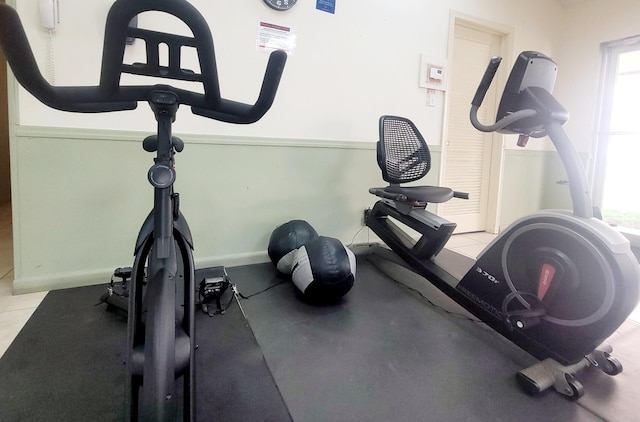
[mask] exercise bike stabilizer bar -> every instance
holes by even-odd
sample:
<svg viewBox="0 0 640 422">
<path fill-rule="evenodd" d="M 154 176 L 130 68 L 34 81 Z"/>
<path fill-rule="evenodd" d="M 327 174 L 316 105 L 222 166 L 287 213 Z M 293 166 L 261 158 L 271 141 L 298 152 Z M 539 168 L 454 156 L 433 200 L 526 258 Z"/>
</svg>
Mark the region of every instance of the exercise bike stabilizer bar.
<svg viewBox="0 0 640 422">
<path fill-rule="evenodd" d="M 117 0 L 110 9 L 106 23 L 100 82 L 98 86 L 52 86 L 44 78 L 40 72 L 17 12 L 9 6 L 0 3 L 0 45 L 18 82 L 29 92 L 46 105 L 63 111 L 95 113 L 136 109 L 138 101 L 148 101 L 151 92 L 155 90 L 169 90 L 177 95 L 179 104 L 189 104 L 194 114 L 226 122 L 246 124 L 259 120 L 270 108 L 274 99 L 287 57 L 285 51 L 275 51 L 271 53 L 257 101 L 252 105 L 221 98 L 211 32 L 204 17 L 185 0 L 158 1 L 154 0 Z M 193 38 L 128 27 L 132 18 L 145 11 L 160 11 L 178 17 L 192 30 Z M 119 86 L 122 73 L 198 82 L 203 84 L 204 94 L 163 85 Z M 123 60 L 127 37 L 142 38 L 146 44 L 147 63 L 123 64 Z M 201 74 L 181 68 L 181 47 L 197 48 L 200 64 Z M 169 48 L 169 62 L 167 67 L 159 64 L 159 44 L 166 44 Z"/>
<path fill-rule="evenodd" d="M 526 51 L 520 54 L 507 81 L 499 106 L 495 124 L 485 125 L 479 122 L 477 114 L 502 59 L 494 56 L 488 64 L 471 104 L 470 119 L 473 126 L 480 131 L 521 135 L 517 145 L 524 147 L 529 137 L 538 138 L 549 135 L 566 169 L 573 205 L 573 212 L 575 216 L 587 218 L 593 217 L 593 207 L 585 171 L 579 155 L 561 126 L 570 118 L 568 113 L 551 94 L 556 76 L 557 66 L 551 59 L 538 52 Z"/>
</svg>

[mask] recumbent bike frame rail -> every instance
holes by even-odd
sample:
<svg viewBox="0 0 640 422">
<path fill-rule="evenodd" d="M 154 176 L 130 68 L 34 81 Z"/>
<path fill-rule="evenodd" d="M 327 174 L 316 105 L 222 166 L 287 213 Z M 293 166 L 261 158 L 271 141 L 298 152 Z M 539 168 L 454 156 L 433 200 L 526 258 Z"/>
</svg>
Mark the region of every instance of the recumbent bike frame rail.
<svg viewBox="0 0 640 422">
<path fill-rule="evenodd" d="M 390 186 L 369 190 L 381 198 L 367 215 L 366 223 L 381 240 L 413 269 L 467 310 L 508 339 L 544 363 L 517 374 L 519 384 L 529 392 L 537 392 L 552 386 L 574 400 L 582 395 L 582 387 L 572 374 L 590 364 L 613 376 L 622 370 L 621 364 L 610 355 L 610 346 L 597 347 L 626 319 L 638 302 L 640 275 L 639 265 L 626 238 L 602 221 L 593 217 L 593 209 L 586 176 L 581 159 L 561 126 L 568 120 L 568 113 L 551 94 L 557 71 L 556 63 L 542 54 L 528 51 L 520 54 L 508 79 L 499 107 L 495 125 L 484 125 L 478 121 L 477 113 L 502 59 L 493 58 L 487 68 L 472 102 L 470 117 L 472 124 L 479 130 L 519 135 L 518 146 L 525 146 L 529 138 L 549 135 L 567 172 L 574 211 L 548 210 L 524 217 L 513 223 L 482 251 L 477 260 L 460 281 L 433 261 L 455 228 L 455 224 L 426 210 L 427 202 L 444 202 L 454 196 L 452 189 L 437 187 L 401 187 L 398 180 L 388 179 L 386 171 L 390 168 L 414 168 L 417 164 L 417 149 L 405 146 L 399 157 L 386 155 L 383 143 L 393 148 L 383 136 L 382 118 L 377 160 Z M 420 233 L 417 241 L 392 220 L 396 220 Z"/>
<path fill-rule="evenodd" d="M 97 86 L 52 86 L 42 77 L 17 12 L 6 4 L 0 4 L 0 45 L 18 82 L 34 96 L 49 107 L 70 112 L 97 113 L 136 109 L 139 100 L 148 102 L 157 121 L 157 133 L 144 139 L 143 148 L 157 155 L 147 177 L 154 188 L 154 206 L 137 237 L 128 316 L 128 345 L 127 420 L 173 421 L 181 412 L 183 420 L 190 421 L 195 419 L 195 371 L 194 284 L 193 242 L 187 223 L 179 208 L 179 196 L 172 190 L 175 179 L 174 154 L 183 150 L 184 144 L 171 130 L 179 105 L 189 105 L 194 114 L 230 123 L 247 124 L 258 121 L 272 106 L 286 60 L 286 53 L 278 50 L 271 53 L 257 101 L 252 105 L 221 98 L 212 37 L 205 19 L 187 0 L 117 0 L 109 11 L 106 23 L 100 80 Z M 179 18 L 191 29 L 192 37 L 129 27 L 129 22 L 139 14 L 148 11 L 164 12 Z M 204 93 L 199 93 L 162 84 L 124 86 L 119 84 L 122 73 L 202 83 Z M 146 63 L 125 64 L 123 60 L 127 37 L 143 39 L 146 44 Z M 201 73 L 181 68 L 181 47 L 196 48 Z M 159 44 L 165 44 L 169 51 L 168 66 L 160 65 Z M 176 285 L 181 279 L 184 284 L 184 297 L 176 298 Z M 180 382 L 183 390 L 177 391 Z M 178 400 L 182 394 L 182 406 Z"/>
</svg>

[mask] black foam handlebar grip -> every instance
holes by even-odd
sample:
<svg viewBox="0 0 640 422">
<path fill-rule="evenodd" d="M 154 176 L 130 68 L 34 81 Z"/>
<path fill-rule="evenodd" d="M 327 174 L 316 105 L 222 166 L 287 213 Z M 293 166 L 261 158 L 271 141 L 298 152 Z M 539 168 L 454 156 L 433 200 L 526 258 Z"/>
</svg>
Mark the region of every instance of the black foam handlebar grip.
<svg viewBox="0 0 640 422">
<path fill-rule="evenodd" d="M 501 63 L 502 59 L 501 57 L 492 57 L 487 67 L 473 99 L 471 103 L 472 105 L 480 107 L 488 90 L 488 89 L 492 82 L 496 72 Z"/>
<path fill-rule="evenodd" d="M 129 110 L 136 108 L 136 102 L 121 100 L 115 100 L 105 103 L 95 100 L 102 97 L 99 87 L 55 87 L 50 85 L 41 74 L 17 12 L 7 4 L 0 4 L 0 48 L 4 54 L 18 82 L 29 92 L 39 100 L 50 107 L 66 111 L 76 111 L 81 108 L 88 112 L 103 111 Z"/>
<path fill-rule="evenodd" d="M 287 54 L 283 51 L 274 51 L 270 55 L 259 96 L 255 104 L 251 106 L 246 104 L 240 103 L 225 99 L 221 99 L 218 105 L 215 109 L 210 109 L 193 106 L 192 111 L 194 114 L 230 123 L 245 124 L 253 123 L 259 120 L 269 109 L 273 103 L 287 58 Z"/>
<path fill-rule="evenodd" d="M 51 96 L 47 86 L 49 85 L 39 72 L 37 64 L 28 42 L 22 25 L 16 11 L 6 4 L 0 4 L 0 41 L 0 47 L 5 56 L 19 83 L 40 100 L 46 103 Z"/>
</svg>

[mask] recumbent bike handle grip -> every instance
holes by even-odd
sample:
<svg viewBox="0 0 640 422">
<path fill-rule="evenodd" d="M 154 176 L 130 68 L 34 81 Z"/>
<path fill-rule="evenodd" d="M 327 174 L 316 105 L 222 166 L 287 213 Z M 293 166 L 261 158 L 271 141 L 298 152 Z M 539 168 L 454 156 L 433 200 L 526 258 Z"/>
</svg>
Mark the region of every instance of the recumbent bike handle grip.
<svg viewBox="0 0 640 422">
<path fill-rule="evenodd" d="M 477 130 L 484 132 L 492 132 L 501 130 L 517 121 L 537 115 L 537 111 L 533 109 L 524 109 L 508 115 L 502 118 L 493 124 L 489 125 L 485 125 L 478 121 L 477 113 L 501 63 L 502 58 L 493 56 L 490 60 L 477 89 L 471 103 L 471 107 L 469 116 L 472 124 Z"/>
<path fill-rule="evenodd" d="M 502 58 L 500 57 L 492 57 L 487 67 L 471 103 L 473 105 L 480 107 L 489 88 L 500 65 Z"/>
<path fill-rule="evenodd" d="M 221 98 L 219 89 L 212 38 L 206 21 L 198 11 L 186 1 L 157 2 L 153 0 L 117 0 L 109 11 L 106 28 L 100 82 L 99 86 L 68 86 L 60 87 L 50 85 L 41 74 L 17 12 L 10 6 L 0 3 L 0 48 L 4 53 L 17 80 L 25 89 L 49 107 L 65 111 L 95 113 L 136 109 L 138 101 L 148 101 L 151 92 L 158 89 L 169 90 L 177 95 L 179 103 L 190 105 L 194 114 L 231 123 L 252 123 L 258 120 L 267 112 L 274 100 L 287 57 L 285 51 L 275 51 L 271 53 L 258 99 L 255 104 L 251 105 Z M 197 47 L 202 75 L 180 70 L 180 63 L 172 63 L 171 56 L 169 67 L 160 69 L 156 58 L 154 63 L 147 44 L 147 66 L 122 65 L 126 37 L 132 32 L 149 42 L 147 36 L 159 43 L 165 43 L 178 50 L 183 46 Z M 195 38 L 183 37 L 127 27 L 131 18 L 144 11 L 162 11 L 178 17 L 190 27 Z M 204 94 L 165 85 L 119 86 L 121 73 L 132 73 L 145 76 L 166 77 L 182 80 L 201 81 L 204 87 Z"/>
</svg>

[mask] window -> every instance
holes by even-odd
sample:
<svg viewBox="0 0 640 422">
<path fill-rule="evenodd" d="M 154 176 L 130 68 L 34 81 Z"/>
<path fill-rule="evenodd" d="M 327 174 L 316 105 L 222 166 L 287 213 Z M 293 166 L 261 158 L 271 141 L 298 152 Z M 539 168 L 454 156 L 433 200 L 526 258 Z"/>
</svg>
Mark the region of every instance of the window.
<svg viewBox="0 0 640 422">
<path fill-rule="evenodd" d="M 604 78 L 601 93 L 601 103 L 600 118 L 595 158 L 593 188 L 595 201 L 601 207 L 604 220 L 619 227 L 640 233 L 640 197 L 639 193 L 640 171 L 640 36 L 603 45 L 604 58 L 603 69 Z"/>
</svg>

